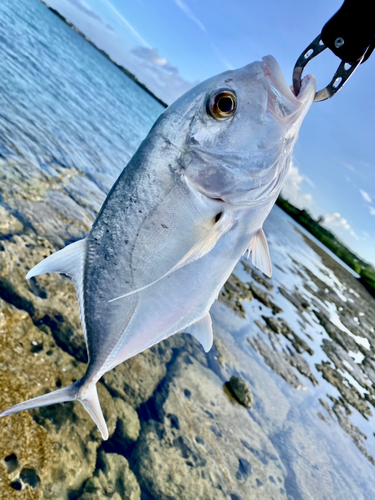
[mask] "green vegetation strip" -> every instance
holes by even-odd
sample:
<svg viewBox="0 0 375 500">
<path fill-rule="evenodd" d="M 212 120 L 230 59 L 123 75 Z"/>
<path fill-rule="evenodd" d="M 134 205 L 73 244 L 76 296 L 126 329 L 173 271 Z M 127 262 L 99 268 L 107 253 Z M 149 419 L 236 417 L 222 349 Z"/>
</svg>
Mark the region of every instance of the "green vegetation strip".
<svg viewBox="0 0 375 500">
<path fill-rule="evenodd" d="M 360 258 L 350 250 L 341 242 L 337 238 L 333 233 L 321 225 L 324 220 L 323 216 L 316 220 L 305 209 L 301 210 L 291 204 L 280 196 L 279 197 L 276 204 L 314 236 L 360 276 L 359 280 L 371 294 L 375 297 L 375 271 L 374 267 Z"/>
</svg>

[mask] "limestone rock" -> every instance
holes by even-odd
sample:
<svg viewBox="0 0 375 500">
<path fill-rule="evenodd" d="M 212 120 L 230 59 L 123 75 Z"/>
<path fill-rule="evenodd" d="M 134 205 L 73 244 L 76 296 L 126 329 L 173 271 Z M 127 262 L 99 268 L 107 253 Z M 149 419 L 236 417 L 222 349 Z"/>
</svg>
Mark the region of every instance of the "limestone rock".
<svg viewBox="0 0 375 500">
<path fill-rule="evenodd" d="M 23 224 L 14 216 L 2 206 L 0 206 L 0 236 L 2 237 L 19 233 L 23 232 Z"/>
<path fill-rule="evenodd" d="M 113 500 L 140 500 L 140 488 L 134 474 L 129 468 L 128 461 L 121 455 L 114 453 L 106 453 L 102 451 L 99 455 L 98 460 L 98 467 L 93 477 L 86 482 L 82 495 L 79 498 L 79 500 L 102 500 L 106 498 Z"/>
<path fill-rule="evenodd" d="M 120 439 L 133 442 L 137 440 L 139 436 L 140 430 L 140 423 L 138 415 L 134 408 L 120 398 L 114 398 L 114 402 L 116 413 L 118 419 L 117 430 Z"/>
<path fill-rule="evenodd" d="M 111 394 L 121 398 L 133 407 L 136 407 L 148 400 L 156 388 L 159 382 L 165 377 L 167 369 L 166 364 L 171 360 L 172 354 L 172 349 L 182 346 L 184 342 L 181 335 L 175 335 L 117 366 L 116 368 L 105 374 L 102 380 L 105 385 Z"/>
<path fill-rule="evenodd" d="M 51 334 L 56 343 L 65 351 L 80 361 L 87 362 L 87 353 L 81 326 L 76 295 L 73 284 L 70 279 L 65 276 L 56 273 L 39 276 L 30 280 L 26 280 L 25 275 L 35 265 L 58 249 L 46 239 L 32 235 L 23 234 L 14 236 L 8 240 L 1 243 L 5 250 L 0 253 L 0 296 L 9 303 L 20 309 L 27 311 L 35 324 L 46 332 Z"/>
<path fill-rule="evenodd" d="M 229 381 L 229 387 L 231 391 L 235 396 L 238 401 L 244 406 L 251 409 L 253 402 L 253 396 L 249 385 L 246 381 L 241 378 L 237 376 L 232 376 Z"/>
<path fill-rule="evenodd" d="M 142 481 L 141 488 L 152 498 L 170 498 L 192 500 L 214 497 L 218 500 L 230 498 L 272 498 L 276 499 L 285 498 L 280 492 L 286 471 L 273 446 L 263 431 L 240 405 L 229 400 L 224 393 L 222 381 L 211 371 L 192 359 L 189 364 L 178 359 L 169 373 L 162 404 L 162 412 L 142 424 L 142 431 L 132 458 L 132 463 Z M 279 482 L 273 482 L 269 478 L 279 477 Z"/>
<path fill-rule="evenodd" d="M 246 262 L 245 262 L 242 258 L 241 263 L 243 266 L 245 271 L 250 274 L 254 281 L 266 288 L 267 290 L 272 291 L 273 289 L 273 285 L 270 281 L 270 277 L 269 279 L 266 275 L 257 271 Z"/>
<path fill-rule="evenodd" d="M 320 364 L 316 364 L 316 368 L 320 371 L 325 379 L 339 391 L 345 403 L 352 406 L 360 412 L 364 416 L 372 416 L 372 413 L 365 399 L 361 395 L 359 391 L 343 377 L 339 371 L 332 368 L 329 363 L 324 361 Z M 350 411 L 349 407 L 347 406 L 348 411 Z"/>
<path fill-rule="evenodd" d="M 250 284 L 250 289 L 255 299 L 256 299 L 264 305 L 269 308 L 273 310 L 273 314 L 278 314 L 281 312 L 283 312 L 281 308 L 276 304 L 273 301 L 270 297 L 270 294 L 266 292 L 260 288 L 253 282 L 251 283 Z"/>
<path fill-rule="evenodd" d="M 67 499 L 69 490 L 79 489 L 84 481 L 91 477 L 95 469 L 96 459 L 96 451 L 101 442 L 95 425 L 80 403 L 76 402 L 42 408 L 4 417 L 1 421 L 0 462 L 0 473 L 2 498 L 21 498 L 16 496 L 21 488 L 25 494 L 22 498 Z M 4 409 L 12 405 L 69 384 L 83 375 L 85 367 L 59 349 L 49 336 L 35 327 L 27 313 L 16 309 L 0 299 L 0 333 L 1 337 L 0 364 L 0 408 Z M 105 398 L 104 390 L 99 387 L 100 398 Z"/>
<path fill-rule="evenodd" d="M 224 304 L 235 312 L 235 314 L 242 318 L 246 318 L 246 313 L 244 308 L 242 304 L 243 301 L 251 301 L 253 297 L 252 293 L 246 284 L 241 281 L 238 277 L 233 274 L 232 273 L 224 286 L 224 290 L 221 290 L 218 298 L 220 302 Z"/>
<path fill-rule="evenodd" d="M 254 337 L 248 338 L 248 341 L 257 352 L 262 355 L 267 365 L 278 374 L 293 388 L 305 390 L 306 388 L 301 382 L 283 354 L 283 353 L 273 350 L 259 335 Z"/>
</svg>

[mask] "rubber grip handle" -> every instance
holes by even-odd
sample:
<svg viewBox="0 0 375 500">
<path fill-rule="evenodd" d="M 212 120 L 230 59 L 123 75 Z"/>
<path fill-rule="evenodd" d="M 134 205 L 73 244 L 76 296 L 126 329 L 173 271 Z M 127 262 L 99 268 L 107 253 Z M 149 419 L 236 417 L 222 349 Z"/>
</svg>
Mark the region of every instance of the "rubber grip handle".
<svg viewBox="0 0 375 500">
<path fill-rule="evenodd" d="M 343 61 L 352 64 L 357 63 L 365 53 L 364 61 L 369 57 L 375 45 L 375 0 L 345 0 L 344 3 L 337 13 L 324 25 L 321 35 L 322 40 L 327 47 L 338 57 Z"/>
</svg>

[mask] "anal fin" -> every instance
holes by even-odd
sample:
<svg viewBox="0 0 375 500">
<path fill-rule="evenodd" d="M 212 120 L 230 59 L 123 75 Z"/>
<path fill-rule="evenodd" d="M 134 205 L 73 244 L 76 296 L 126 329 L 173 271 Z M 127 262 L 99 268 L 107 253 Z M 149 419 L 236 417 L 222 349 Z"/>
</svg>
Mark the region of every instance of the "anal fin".
<svg viewBox="0 0 375 500">
<path fill-rule="evenodd" d="M 209 312 L 205 316 L 185 329 L 184 328 L 184 332 L 192 335 L 201 343 L 206 353 L 211 349 L 213 342 L 213 337 L 212 322 Z"/>
</svg>

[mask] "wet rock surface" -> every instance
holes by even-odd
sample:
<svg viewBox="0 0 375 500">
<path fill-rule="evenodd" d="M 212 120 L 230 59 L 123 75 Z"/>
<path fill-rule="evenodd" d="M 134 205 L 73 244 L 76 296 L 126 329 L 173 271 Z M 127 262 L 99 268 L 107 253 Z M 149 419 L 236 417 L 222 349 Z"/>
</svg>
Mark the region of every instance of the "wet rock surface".
<svg viewBox="0 0 375 500">
<path fill-rule="evenodd" d="M 101 451 L 98 456 L 97 468 L 93 476 L 85 484 L 82 495 L 77 498 L 80 500 L 100 500 L 104 498 L 110 498 L 113 500 L 140 500 L 141 496 L 140 488 L 134 474 L 130 469 L 127 460 L 121 455 L 114 453 L 106 453 Z"/>
<path fill-rule="evenodd" d="M 215 348 L 206 356 L 197 342 L 188 335 L 176 335 L 122 364 L 104 376 L 97 387 L 110 432 L 110 439 L 104 443 L 90 418 L 78 403 L 69 403 L 18 414 L 3 419 L 0 474 L 3 498 L 100 499 L 210 498 L 214 491 L 215 498 L 285 498 L 297 489 L 301 494 L 310 487 L 300 479 L 296 460 L 279 445 L 280 435 L 288 436 L 289 411 L 272 413 L 276 401 L 282 400 L 283 383 L 299 394 L 308 394 L 314 387 L 327 382 L 336 392 L 321 398 L 315 411 L 316 418 L 329 429 L 339 426 L 372 468 L 374 463 L 373 452 L 369 450 L 369 437 L 351 418 L 356 410 L 367 419 L 371 418 L 374 405 L 375 362 L 369 348 L 373 341 L 371 302 L 364 293 L 360 307 L 366 314 L 360 317 L 352 302 L 345 302 L 336 292 L 322 295 L 320 279 L 308 280 L 307 288 L 286 292 L 244 263 L 228 281 L 213 311 Z M 9 228 L 3 220 L 4 235 L 0 255 L 1 339 L 2 351 L 0 357 L 1 408 L 68 384 L 82 376 L 87 358 L 74 289 L 70 280 L 63 275 L 46 275 L 26 283 L 24 276 L 32 266 L 59 247 L 54 240 L 37 234 L 26 225 L 18 225 L 10 217 Z M 263 387 L 264 379 L 253 368 L 262 360 L 276 377 L 273 389 Z M 290 446 L 302 446 L 296 430 L 290 434 Z M 333 320 L 327 306 L 333 303 L 338 316 Z M 316 358 L 318 345 L 324 358 Z M 324 484 L 322 494 L 332 487 Z M 289 306 L 297 310 L 293 318 Z M 325 461 L 333 459 L 327 452 Z M 259 376 L 259 385 L 253 385 Z"/>
<path fill-rule="evenodd" d="M 281 498 L 286 497 L 280 491 L 283 487 L 285 471 L 277 452 L 258 424 L 253 420 L 246 409 L 228 399 L 223 392 L 221 379 L 210 370 L 191 358 L 188 364 L 183 358 L 179 358 L 170 369 L 163 390 L 163 400 L 159 402 L 158 415 L 149 414 L 150 418 L 142 424 L 142 431 L 140 439 L 131 459 L 143 481 L 143 493 L 145 498 L 181 498 L 191 499 L 216 497 L 220 499 L 233 498 L 254 498 L 261 494 L 268 498 Z M 250 441 L 248 432 L 251 428 L 252 437 Z"/>
<path fill-rule="evenodd" d="M 258 335 L 258 336 L 249 338 L 249 343 L 264 359 L 266 363 L 273 371 L 279 375 L 292 387 L 296 389 L 305 389 L 305 387 L 302 383 L 294 370 L 289 365 L 287 359 L 279 349 L 274 347 L 274 345 L 271 347 L 264 341 L 262 337 Z"/>
<path fill-rule="evenodd" d="M 268 308 L 270 308 L 274 314 L 282 313 L 282 309 L 276 304 L 272 300 L 270 294 L 266 292 L 255 284 L 256 283 L 252 282 L 250 284 L 250 289 L 253 295 L 257 300 Z"/>
<path fill-rule="evenodd" d="M 247 408 L 251 408 L 253 401 L 253 396 L 249 385 L 246 381 L 241 378 L 237 376 L 233 375 L 230 379 L 228 383 L 228 387 L 240 404 L 241 404 Z"/>
<path fill-rule="evenodd" d="M 253 299 L 253 294 L 249 287 L 239 279 L 233 274 L 232 274 L 224 286 L 224 289 L 220 292 L 218 300 L 229 307 L 239 316 L 246 319 L 246 313 L 244 308 L 242 304 L 243 301 L 249 301 Z"/>
</svg>

